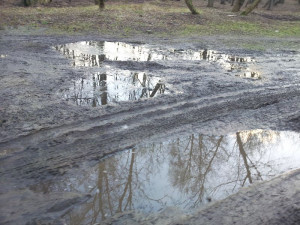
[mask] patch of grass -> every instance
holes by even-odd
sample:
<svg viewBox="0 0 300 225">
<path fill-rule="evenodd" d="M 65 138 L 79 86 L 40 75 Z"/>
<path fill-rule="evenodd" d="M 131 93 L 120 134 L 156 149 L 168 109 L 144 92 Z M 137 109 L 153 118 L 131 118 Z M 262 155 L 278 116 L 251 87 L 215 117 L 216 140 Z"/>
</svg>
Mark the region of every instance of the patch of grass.
<svg viewBox="0 0 300 225">
<path fill-rule="evenodd" d="M 206 33 L 211 31 L 209 30 L 207 30 L 205 26 L 201 25 L 191 25 L 187 24 L 189 25 L 184 25 L 178 30 L 177 34 L 180 35 L 184 36 L 195 35 L 203 35 L 212 34 L 210 33 Z"/>
<path fill-rule="evenodd" d="M 276 27 L 275 32 L 278 33 L 274 36 L 285 37 L 300 37 L 300 21 L 296 21 L 298 22 L 291 22 L 287 23 L 287 22 L 282 23 L 278 26 L 274 26 L 275 29 Z"/>
<path fill-rule="evenodd" d="M 218 9 L 202 8 L 200 15 L 192 16 L 183 2 L 168 2 L 154 1 L 144 3 L 119 3 L 107 2 L 105 10 L 100 11 L 96 5 L 71 7 L 62 7 L 58 8 L 50 7 L 32 7 L 27 8 L 19 7 L 13 7 L 0 9 L 0 27 L 7 27 L 24 26 L 30 29 L 48 29 L 47 33 L 76 34 L 113 34 L 121 36 L 133 36 L 137 34 L 149 34 L 149 30 L 154 35 L 167 37 L 171 37 L 175 35 L 182 36 L 232 35 L 284 37 L 293 37 L 300 36 L 300 21 L 292 22 L 273 20 L 268 20 L 257 15 L 229 17 L 227 15 L 233 13 Z"/>
<path fill-rule="evenodd" d="M 224 22 L 224 24 L 216 24 L 211 27 L 218 32 L 225 33 L 223 34 L 233 33 L 250 35 L 255 34 L 259 34 L 263 30 L 260 24 L 251 22 L 241 21 L 234 21 L 230 22 Z"/>
<path fill-rule="evenodd" d="M 225 21 L 221 24 L 217 23 L 213 23 L 201 25 L 184 25 L 180 31 L 179 30 L 179 34 L 184 35 L 194 35 L 192 34 L 200 35 L 204 35 L 231 34 L 251 35 L 262 34 L 262 28 L 259 24 L 255 24 L 250 22 L 239 21 L 229 22 Z"/>
<path fill-rule="evenodd" d="M 300 22 L 296 22 L 285 24 L 271 25 L 266 28 L 266 24 L 256 23 L 258 22 L 236 21 L 225 21 L 221 24 L 217 23 L 206 24 L 202 25 L 198 25 L 184 24 L 176 33 L 182 36 L 195 35 L 216 35 L 220 34 L 225 35 L 237 35 L 258 36 L 256 35 L 268 37 L 300 37 Z"/>
</svg>

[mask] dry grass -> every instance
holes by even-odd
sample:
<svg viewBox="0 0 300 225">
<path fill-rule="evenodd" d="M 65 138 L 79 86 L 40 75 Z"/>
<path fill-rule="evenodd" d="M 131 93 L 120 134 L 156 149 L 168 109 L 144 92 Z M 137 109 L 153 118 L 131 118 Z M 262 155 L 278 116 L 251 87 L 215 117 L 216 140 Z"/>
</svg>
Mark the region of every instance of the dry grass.
<svg viewBox="0 0 300 225">
<path fill-rule="evenodd" d="M 184 3 L 175 1 L 150 1 L 152 2 L 138 3 L 108 2 L 104 11 L 99 11 L 98 7 L 94 5 L 85 5 L 73 7 L 35 7 L 31 8 L 15 7 L 4 7 L 0 9 L 0 28 L 25 26 L 30 29 L 46 28 L 49 34 L 57 33 L 90 34 L 110 34 L 132 36 L 139 34 L 151 34 L 161 36 L 166 36 L 179 35 L 183 36 L 192 35 L 209 35 L 213 34 L 244 35 L 276 36 L 285 37 L 296 36 L 300 37 L 300 20 L 298 12 L 288 11 L 281 12 L 277 11 L 269 12 L 258 10 L 258 13 L 245 17 L 230 12 L 231 6 L 228 5 L 224 7 L 217 3 L 215 8 L 210 8 L 204 7 L 203 2 L 196 4 L 200 12 L 200 15 L 191 15 Z"/>
</svg>

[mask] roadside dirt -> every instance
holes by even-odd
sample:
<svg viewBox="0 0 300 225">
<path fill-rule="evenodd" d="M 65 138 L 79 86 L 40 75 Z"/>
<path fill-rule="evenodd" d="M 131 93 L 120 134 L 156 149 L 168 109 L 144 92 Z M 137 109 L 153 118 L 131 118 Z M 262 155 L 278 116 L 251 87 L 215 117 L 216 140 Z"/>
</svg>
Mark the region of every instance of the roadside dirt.
<svg viewBox="0 0 300 225">
<path fill-rule="evenodd" d="M 104 157 L 142 142 L 167 138 L 171 135 L 178 135 L 192 131 L 196 131 L 205 134 L 222 134 L 250 129 L 264 129 L 300 131 L 300 90 L 299 86 L 300 76 L 300 51 L 291 47 L 300 39 L 264 39 L 228 37 L 202 37 L 201 40 L 151 39 L 144 37 L 117 40 L 136 44 L 143 43 L 152 48 L 186 50 L 212 49 L 225 54 L 254 58 L 256 70 L 262 75 L 260 80 L 245 79 L 227 71 L 221 66 L 205 60 L 199 61 L 190 61 L 179 59 L 171 61 L 105 61 L 108 65 L 134 71 L 145 71 L 151 75 L 161 77 L 170 88 L 170 94 L 164 95 L 151 99 L 141 99 L 136 101 L 120 102 L 97 107 L 79 106 L 65 100 L 58 94 L 59 90 L 69 88 L 74 80 L 84 77 L 87 71 L 93 72 L 96 68 L 71 67 L 72 61 L 54 49 L 55 45 L 89 40 L 100 41 L 116 41 L 114 37 L 101 38 L 93 36 L 53 36 L 13 35 L 3 31 L 0 41 L 0 159 L 1 163 L 0 178 L 0 201 L 1 209 L 0 224 L 46 224 L 63 224 L 62 216 L 73 207 L 85 201 L 90 195 L 64 192 L 47 195 L 34 193 L 29 187 L 42 182 L 53 181 L 67 174 L 80 173 L 81 169 L 93 166 Z M 237 41 L 267 43 L 277 43 L 279 47 L 263 51 L 251 51 L 238 48 L 228 50 L 223 40 L 228 41 Z M 300 196 L 294 193 L 285 203 L 289 204 L 291 199 L 298 201 Z M 282 188 L 295 185 L 292 181 L 278 184 Z M 218 213 L 227 208 L 221 204 L 216 207 Z M 298 207 L 291 209 L 299 219 Z M 197 219 L 193 217 L 188 219 L 186 224 L 190 224 Z M 270 193 L 276 192 L 280 189 L 267 188 Z M 214 215 L 208 208 L 208 215 Z M 252 188 L 248 193 L 254 192 Z"/>
</svg>

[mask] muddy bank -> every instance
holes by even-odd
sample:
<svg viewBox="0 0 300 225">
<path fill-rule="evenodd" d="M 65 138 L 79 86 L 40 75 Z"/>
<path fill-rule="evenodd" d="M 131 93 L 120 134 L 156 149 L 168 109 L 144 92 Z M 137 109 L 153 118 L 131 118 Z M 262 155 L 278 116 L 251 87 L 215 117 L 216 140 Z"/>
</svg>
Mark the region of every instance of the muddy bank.
<svg viewBox="0 0 300 225">
<path fill-rule="evenodd" d="M 42 218 L 46 221 L 57 221 L 70 209 L 86 199 L 86 193 L 65 194 L 64 190 L 53 195 L 37 194 L 29 188 L 40 183 L 54 182 L 67 175 L 79 173 L 96 165 L 100 159 L 110 154 L 133 146 L 142 142 L 167 138 L 173 135 L 181 135 L 191 131 L 219 135 L 245 130 L 261 128 L 266 129 L 299 131 L 300 106 L 299 71 L 299 50 L 282 48 L 265 51 L 252 51 L 240 49 L 231 50 L 219 44 L 219 39 L 199 41 L 195 40 L 184 44 L 180 41 L 141 39 L 131 40 L 133 46 L 145 45 L 149 49 L 164 51 L 170 48 L 182 51 L 211 49 L 222 54 L 243 57 L 249 57 L 255 61 L 252 65 L 261 75 L 261 79 L 249 79 L 231 72 L 222 64 L 207 60 L 189 60 L 178 58 L 171 60 L 139 61 L 128 60 L 120 61 L 107 59 L 102 62 L 108 66 L 139 73 L 143 72 L 152 77 L 159 77 L 164 80 L 170 92 L 153 98 L 142 98 L 131 101 L 113 101 L 106 105 L 83 105 L 79 106 L 75 102 L 69 101 L 60 94 L 61 90 L 70 90 L 75 81 L 79 79 L 94 80 L 89 75 L 99 72 L 97 67 L 77 67 L 72 65 L 74 61 L 57 51 L 54 46 L 88 40 L 101 41 L 117 41 L 112 38 L 102 39 L 95 37 L 66 37 L 20 36 L 2 34 L 0 41 L 0 79 L 0 105 L 1 121 L 0 125 L 1 177 L 0 197 L 1 201 L 1 224 L 18 224 L 40 218 L 42 214 L 48 214 Z M 42 202 L 46 205 L 40 208 L 33 206 Z M 58 203 L 55 213 L 50 210 Z M 24 199 L 24 205 L 19 204 L 19 199 Z M 267 43 L 272 40 L 260 40 Z M 35 197 L 26 199 L 30 195 Z"/>
</svg>

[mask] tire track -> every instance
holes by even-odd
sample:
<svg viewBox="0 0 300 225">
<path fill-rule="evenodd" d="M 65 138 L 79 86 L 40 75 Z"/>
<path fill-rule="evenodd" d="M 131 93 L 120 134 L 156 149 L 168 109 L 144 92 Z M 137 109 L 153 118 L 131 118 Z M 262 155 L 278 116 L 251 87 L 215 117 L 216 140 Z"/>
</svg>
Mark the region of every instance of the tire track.
<svg viewBox="0 0 300 225">
<path fill-rule="evenodd" d="M 69 125 L 42 131 L 23 137 L 17 138 L 7 142 L 1 143 L 1 149 L 12 148 L 18 146 L 22 147 L 21 151 L 14 153 L 12 157 L 6 157 L 1 159 L 0 174 L 2 178 L 8 177 L 17 179 L 34 178 L 35 182 L 46 177 L 60 174 L 73 167 L 88 161 L 101 159 L 106 155 L 132 146 L 146 139 L 150 136 L 158 135 L 187 126 L 195 122 L 200 123 L 229 115 L 237 111 L 257 110 L 290 98 L 300 96 L 300 92 L 299 85 L 287 85 L 283 87 L 275 86 L 264 88 L 258 88 L 198 98 L 176 102 L 166 105 L 160 105 L 154 108 L 146 108 L 140 111 L 129 113 L 127 111 L 105 116 L 106 120 L 101 117 L 98 117 L 90 121 L 83 121 Z M 127 124 L 131 125 L 126 128 L 121 127 Z"/>
</svg>

